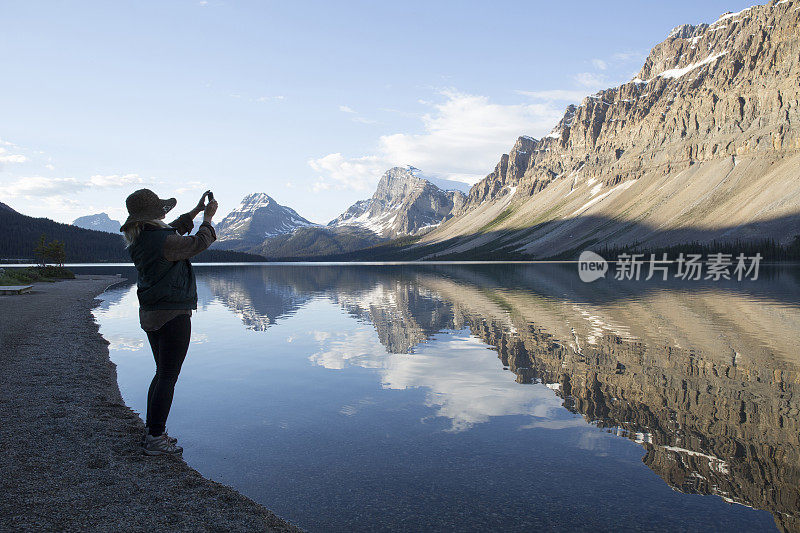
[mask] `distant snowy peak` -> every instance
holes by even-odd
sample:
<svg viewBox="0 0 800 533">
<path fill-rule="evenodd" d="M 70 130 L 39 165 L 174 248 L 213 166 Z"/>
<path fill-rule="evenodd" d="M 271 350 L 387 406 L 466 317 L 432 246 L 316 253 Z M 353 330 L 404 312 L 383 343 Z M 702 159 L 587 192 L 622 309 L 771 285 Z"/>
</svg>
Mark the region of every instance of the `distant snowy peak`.
<svg viewBox="0 0 800 533">
<path fill-rule="evenodd" d="M 278 203 L 266 193 L 254 193 L 245 196 L 237 208 L 230 212 L 217 226 L 217 235 L 220 242 L 236 240 L 256 245 L 268 238 L 292 232 L 299 227 L 314 226 L 315 224 L 302 217 L 294 210 Z"/>
<path fill-rule="evenodd" d="M 121 226 L 120 222 L 112 219 L 105 213 L 100 213 L 76 218 L 71 224 L 81 228 L 118 234 Z"/>
<path fill-rule="evenodd" d="M 355 203 L 336 219 L 330 222 L 328 226 L 358 226 L 372 231 L 381 237 L 390 238 L 406 235 L 413 235 L 437 226 L 452 215 L 453 211 L 463 205 L 466 197 L 460 190 L 443 190 L 430 180 L 423 177 L 420 170 L 411 166 L 390 168 L 382 177 L 372 197 Z M 448 180 L 440 180 L 450 183 L 455 183 Z"/>
<path fill-rule="evenodd" d="M 422 170 L 411 165 L 406 165 L 405 169 L 412 175 L 427 181 L 444 191 L 459 191 L 468 195 L 471 185 L 465 182 L 432 176 L 422 172 Z"/>
<path fill-rule="evenodd" d="M 244 197 L 244 198 L 237 209 L 241 211 L 254 211 L 258 209 L 270 206 L 274 201 L 270 196 L 265 193 L 253 193 Z"/>
</svg>

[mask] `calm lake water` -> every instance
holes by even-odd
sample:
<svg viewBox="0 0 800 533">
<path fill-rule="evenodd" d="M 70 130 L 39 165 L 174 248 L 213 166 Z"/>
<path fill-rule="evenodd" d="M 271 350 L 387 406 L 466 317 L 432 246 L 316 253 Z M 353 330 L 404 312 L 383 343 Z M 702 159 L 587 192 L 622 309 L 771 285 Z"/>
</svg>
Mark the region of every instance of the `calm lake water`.
<svg viewBox="0 0 800 533">
<path fill-rule="evenodd" d="M 309 531 L 621 530 L 760 531 L 800 529 L 800 273 L 796 267 L 762 268 L 760 281 L 658 283 L 606 280 L 580 283 L 575 265 L 500 265 L 286 266 L 197 266 L 200 304 L 193 320 L 192 344 L 178 384 L 169 423 L 170 433 L 179 436 L 187 462 L 207 477 L 227 484 Z M 126 403 L 141 414 L 155 363 L 139 325 L 135 286 L 130 281 L 106 291 L 95 314 L 118 369 L 119 383 Z"/>
</svg>

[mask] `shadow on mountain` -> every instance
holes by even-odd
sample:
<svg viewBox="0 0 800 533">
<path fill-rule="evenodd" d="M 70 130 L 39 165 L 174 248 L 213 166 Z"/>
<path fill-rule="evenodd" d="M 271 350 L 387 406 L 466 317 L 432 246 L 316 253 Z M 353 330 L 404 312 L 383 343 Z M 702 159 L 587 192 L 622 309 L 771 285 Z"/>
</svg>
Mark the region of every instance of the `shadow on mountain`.
<svg viewBox="0 0 800 533">
<path fill-rule="evenodd" d="M 576 260 L 582 250 L 616 249 L 626 246 L 633 246 L 650 252 L 681 245 L 691 249 L 714 243 L 762 243 L 766 238 L 787 246 L 796 236 L 800 236 L 800 213 L 782 217 L 740 225 L 722 227 L 714 229 L 687 226 L 682 228 L 665 230 L 635 221 L 626 221 L 600 216 L 587 216 L 543 222 L 517 230 L 491 230 L 492 222 L 485 227 L 485 231 L 451 238 L 428 244 L 419 243 L 418 239 L 404 238 L 356 252 L 335 255 L 317 256 L 316 260 L 385 260 L 500 260 L 563 259 Z M 309 260 L 301 252 L 292 259 Z M 525 245 L 531 245 L 530 251 L 519 250 Z"/>
</svg>

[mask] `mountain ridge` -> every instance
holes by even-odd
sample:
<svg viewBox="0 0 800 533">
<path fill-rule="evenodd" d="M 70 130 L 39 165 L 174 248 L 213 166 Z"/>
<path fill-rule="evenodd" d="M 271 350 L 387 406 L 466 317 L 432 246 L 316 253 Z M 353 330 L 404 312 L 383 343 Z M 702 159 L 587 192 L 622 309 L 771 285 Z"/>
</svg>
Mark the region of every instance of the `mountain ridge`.
<svg viewBox="0 0 800 533">
<path fill-rule="evenodd" d="M 86 229 L 106 232 L 108 233 L 119 234 L 120 232 L 121 223 L 110 218 L 107 213 L 103 212 L 97 214 L 87 215 L 76 218 L 72 223 L 72 225 Z"/>
<path fill-rule="evenodd" d="M 316 225 L 299 215 L 294 209 L 280 204 L 265 193 L 251 193 L 244 197 L 240 204 L 221 220 L 216 227 L 218 240 L 222 247 L 235 245 L 237 247 L 258 246 L 267 238 L 289 233 L 300 227 L 307 227 Z"/>
<path fill-rule="evenodd" d="M 49 240 L 57 240 L 65 244 L 66 263 L 122 262 L 130 263 L 131 259 L 120 232 L 114 234 L 58 222 L 45 218 L 32 217 L 18 212 L 6 205 L 0 203 L 0 226 L 5 230 L 0 233 L 0 259 L 24 262 L 36 262 L 34 250 L 42 233 Z M 264 261 L 265 257 L 252 254 L 216 249 L 204 250 L 192 259 L 197 262 L 243 262 Z"/>
<path fill-rule="evenodd" d="M 252 218 L 260 208 L 256 204 L 268 204 L 275 201 L 264 193 L 254 193 L 246 196 L 241 205 L 226 216 L 218 227 L 219 243 L 226 249 L 246 251 L 275 259 L 310 259 L 315 257 L 345 254 L 366 249 L 394 238 L 413 236 L 429 230 L 448 218 L 467 198 L 458 189 L 442 190 L 413 166 L 391 168 L 384 173 L 371 197 L 354 203 L 341 215 L 324 226 L 314 224 L 302 219 L 305 223 L 266 235 L 261 240 L 252 230 Z M 432 178 L 446 186 L 454 182 Z M 280 206 L 298 217 L 295 211 L 285 206 Z"/>
<path fill-rule="evenodd" d="M 436 226 L 451 216 L 453 211 L 459 209 L 467 197 L 459 190 L 443 190 L 429 180 L 419 175 L 419 169 L 408 167 L 394 167 L 386 171 L 381 178 L 374 193 L 370 198 L 356 202 L 337 218 L 330 222 L 327 226 L 336 227 L 354 225 L 369 229 L 384 239 L 412 235 Z"/>
<path fill-rule="evenodd" d="M 800 212 L 800 190 L 794 177 L 799 161 L 800 138 L 795 126 L 800 118 L 797 86 L 800 14 L 796 1 L 773 2 L 724 15 L 712 24 L 686 25 L 675 28 L 664 41 L 654 46 L 635 79 L 599 92 L 568 108 L 552 132 L 539 140 L 522 135 L 490 174 L 473 186 L 462 209 L 451 219 L 421 238 L 417 248 L 452 242 L 429 258 L 465 253 L 485 246 L 534 258 L 554 255 L 582 246 L 662 245 L 675 244 L 650 239 L 648 232 L 631 232 L 626 228 L 632 223 L 658 231 L 687 228 L 692 224 L 702 228 L 725 227 L 724 231 L 708 233 L 708 239 L 727 240 L 773 237 L 786 244 L 800 231 L 798 223 L 778 231 L 767 224 L 753 234 L 737 233 L 735 226 L 767 221 Z M 601 215 L 611 222 L 600 227 L 580 221 L 590 215 Z M 693 240 L 691 231 L 685 232 L 683 243 Z"/>
</svg>

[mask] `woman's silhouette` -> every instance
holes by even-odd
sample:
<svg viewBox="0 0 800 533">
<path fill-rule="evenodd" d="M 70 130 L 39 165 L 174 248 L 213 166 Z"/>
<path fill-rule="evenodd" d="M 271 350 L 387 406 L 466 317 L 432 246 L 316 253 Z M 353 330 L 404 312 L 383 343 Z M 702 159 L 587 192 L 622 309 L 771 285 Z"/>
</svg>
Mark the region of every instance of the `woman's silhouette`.
<svg viewBox="0 0 800 533">
<path fill-rule="evenodd" d="M 197 306 L 197 294 L 195 278 L 189 258 L 205 250 L 217 238 L 211 222 L 218 206 L 210 191 L 205 192 L 196 207 L 168 224 L 162 222 L 166 215 L 177 204 L 174 198 L 163 200 L 150 190 L 140 189 L 131 194 L 126 200 L 129 217 L 121 228 L 130 254 L 137 270 L 137 294 L 140 305 L 140 323 L 148 338 L 156 364 L 156 372 L 148 390 L 146 424 L 146 434 L 142 442 L 143 452 L 148 455 L 181 454 L 182 448 L 176 445 L 177 440 L 166 433 L 166 422 L 172 402 L 175 385 L 188 349 L 191 333 L 191 313 Z M 205 219 L 194 236 L 186 235 L 194 228 L 193 220 L 203 210 Z"/>
</svg>

